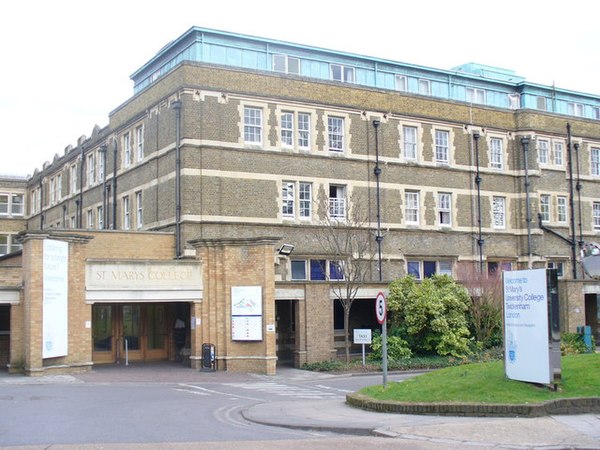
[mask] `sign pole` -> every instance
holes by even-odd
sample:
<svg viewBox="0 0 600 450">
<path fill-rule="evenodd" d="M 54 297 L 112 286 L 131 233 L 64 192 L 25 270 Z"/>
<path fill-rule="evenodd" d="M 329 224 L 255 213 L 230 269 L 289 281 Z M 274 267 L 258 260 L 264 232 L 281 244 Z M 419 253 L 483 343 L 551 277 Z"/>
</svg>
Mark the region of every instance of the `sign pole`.
<svg viewBox="0 0 600 450">
<path fill-rule="evenodd" d="M 385 296 L 383 292 L 379 292 L 376 298 L 375 306 L 376 308 L 376 316 L 378 323 L 382 325 L 382 360 L 383 382 L 383 386 L 385 390 L 387 383 L 387 308 Z"/>
</svg>

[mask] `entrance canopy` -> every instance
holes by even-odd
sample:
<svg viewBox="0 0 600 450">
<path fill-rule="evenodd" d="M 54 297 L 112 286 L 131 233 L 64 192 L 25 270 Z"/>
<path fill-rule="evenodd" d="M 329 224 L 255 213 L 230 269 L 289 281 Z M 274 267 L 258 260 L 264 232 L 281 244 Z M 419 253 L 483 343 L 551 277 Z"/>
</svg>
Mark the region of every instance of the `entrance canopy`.
<svg viewBox="0 0 600 450">
<path fill-rule="evenodd" d="M 89 304 L 97 303 L 176 302 L 201 302 L 203 293 L 201 263 L 197 261 L 116 260 L 87 260 L 86 265 L 86 280 L 85 301 Z"/>
</svg>

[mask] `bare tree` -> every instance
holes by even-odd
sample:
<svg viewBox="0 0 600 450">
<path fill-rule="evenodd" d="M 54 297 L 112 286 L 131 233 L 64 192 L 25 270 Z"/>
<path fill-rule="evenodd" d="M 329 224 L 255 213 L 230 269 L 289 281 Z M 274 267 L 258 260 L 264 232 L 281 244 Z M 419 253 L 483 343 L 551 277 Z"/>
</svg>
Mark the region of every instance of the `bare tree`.
<svg viewBox="0 0 600 450">
<path fill-rule="evenodd" d="M 319 243 L 329 260 L 329 270 L 322 268 L 330 284 L 334 295 L 340 302 L 343 308 L 344 316 L 344 340 L 346 361 L 350 362 L 349 320 L 351 308 L 359 289 L 370 277 L 374 257 L 372 231 L 368 227 L 367 214 L 360 208 L 360 202 L 353 199 L 353 207 L 340 208 L 339 201 L 334 205 L 327 196 L 320 196 L 323 200 L 319 206 L 319 215 L 321 219 L 321 228 L 318 238 Z M 339 214 L 343 210 L 345 214 Z"/>
<path fill-rule="evenodd" d="M 473 329 L 476 340 L 484 346 L 492 341 L 494 336 L 500 333 L 502 328 L 502 278 L 500 270 L 492 273 L 482 272 L 478 271 L 474 263 L 466 261 L 458 264 L 457 271 L 457 280 L 468 289 L 471 299 L 471 306 L 470 310 Z"/>
</svg>

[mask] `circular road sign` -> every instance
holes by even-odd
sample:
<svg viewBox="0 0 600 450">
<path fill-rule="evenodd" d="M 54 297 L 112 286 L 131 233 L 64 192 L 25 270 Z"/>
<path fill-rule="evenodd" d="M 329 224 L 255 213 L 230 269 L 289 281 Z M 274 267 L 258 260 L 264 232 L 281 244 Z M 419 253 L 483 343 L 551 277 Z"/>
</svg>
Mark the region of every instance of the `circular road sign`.
<svg viewBox="0 0 600 450">
<path fill-rule="evenodd" d="M 385 322 L 387 309 L 386 300 L 383 292 L 379 292 L 376 298 L 375 307 L 376 317 L 379 324 L 383 324 Z"/>
</svg>

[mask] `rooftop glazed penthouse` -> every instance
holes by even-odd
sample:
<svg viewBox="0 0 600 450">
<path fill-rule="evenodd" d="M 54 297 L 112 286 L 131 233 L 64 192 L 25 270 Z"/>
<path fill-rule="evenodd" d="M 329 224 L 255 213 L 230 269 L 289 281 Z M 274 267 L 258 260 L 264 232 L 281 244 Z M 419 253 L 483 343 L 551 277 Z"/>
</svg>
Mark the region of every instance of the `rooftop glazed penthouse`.
<svg viewBox="0 0 600 450">
<path fill-rule="evenodd" d="M 135 93 L 145 88 L 170 71 L 183 61 L 232 66 L 248 70 L 275 72 L 323 80 L 329 80 L 369 87 L 398 91 L 457 101 L 510 109 L 532 109 L 600 120 L 600 96 L 531 83 L 510 70 L 473 63 L 469 63 L 447 70 L 438 69 L 297 44 L 194 27 L 180 37 L 167 45 L 152 59 L 132 75 Z"/>
</svg>

